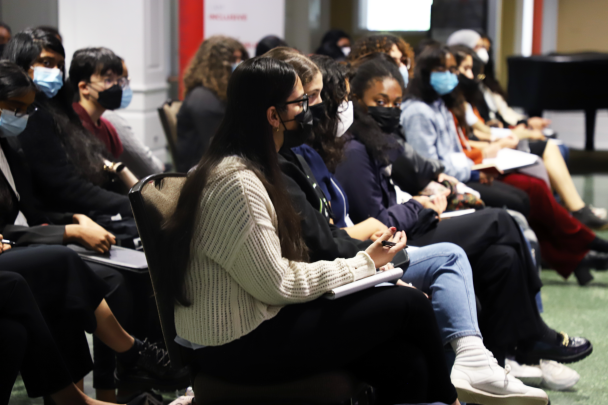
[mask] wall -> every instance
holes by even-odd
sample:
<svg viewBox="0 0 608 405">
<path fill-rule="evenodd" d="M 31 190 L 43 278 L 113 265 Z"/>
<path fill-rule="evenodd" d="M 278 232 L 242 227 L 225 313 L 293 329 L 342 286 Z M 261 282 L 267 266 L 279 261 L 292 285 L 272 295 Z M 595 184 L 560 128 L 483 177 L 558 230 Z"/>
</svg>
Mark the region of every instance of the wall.
<svg viewBox="0 0 608 405">
<path fill-rule="evenodd" d="M 608 1 L 602 0 L 559 0 L 559 5 L 557 31 L 557 52 L 597 51 L 608 52 Z"/>
<path fill-rule="evenodd" d="M 11 27 L 13 33 L 19 32 L 26 28 L 44 25 L 58 27 L 58 0 L 0 0 L 0 19 Z"/>
</svg>

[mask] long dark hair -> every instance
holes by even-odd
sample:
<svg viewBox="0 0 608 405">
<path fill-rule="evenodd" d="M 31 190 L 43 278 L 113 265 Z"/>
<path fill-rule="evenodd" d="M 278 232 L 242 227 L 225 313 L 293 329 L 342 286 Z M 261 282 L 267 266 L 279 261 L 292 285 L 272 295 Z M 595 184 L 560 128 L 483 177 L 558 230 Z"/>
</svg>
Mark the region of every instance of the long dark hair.
<svg viewBox="0 0 608 405">
<path fill-rule="evenodd" d="M 383 132 L 377 122 L 371 117 L 367 111 L 367 107 L 362 103 L 364 93 L 376 81 L 388 78 L 392 78 L 396 80 L 404 91 L 404 82 L 396 63 L 387 53 L 376 53 L 367 56 L 361 60 L 363 63 L 358 64 L 350 81 L 354 107 L 354 122 L 349 131 L 358 140 L 365 146 L 369 154 L 376 160 L 385 166 L 390 163 L 389 152 L 397 146 L 388 135 Z"/>
<path fill-rule="evenodd" d="M 301 235 L 300 217 L 294 209 L 284 186 L 271 127 L 266 117 L 267 108 L 274 106 L 285 112 L 284 103 L 292 92 L 297 79 L 296 71 L 287 63 L 273 59 L 256 57 L 242 63 L 231 76 L 227 89 L 228 99 L 224 119 L 197 167 L 189 175 L 180 194 L 175 212 L 164 225 L 167 241 L 170 251 L 171 263 L 163 268 L 174 269 L 170 274 L 165 274 L 165 282 L 170 286 L 176 303 L 186 306 L 190 305 L 190 300 L 184 289 L 184 282 L 190 258 L 190 248 L 197 216 L 200 209 L 200 199 L 210 174 L 223 158 L 235 155 L 244 158 L 250 170 L 254 171 L 263 183 L 270 196 L 278 218 L 278 231 L 283 256 L 291 260 L 307 261 L 307 251 Z"/>
<path fill-rule="evenodd" d="M 430 84 L 430 78 L 432 70 L 436 68 L 445 66 L 446 58 L 450 55 L 454 56 L 447 46 L 429 47 L 422 52 L 416 60 L 417 63 L 413 79 L 408 87 L 409 92 L 406 98 L 414 98 L 419 99 L 429 104 L 441 98 L 450 110 L 458 120 L 459 124 L 466 126 L 464 97 L 458 87 L 451 92 L 442 96 L 438 94 Z"/>
<path fill-rule="evenodd" d="M 4 101 L 24 95 L 29 92 L 36 91 L 36 86 L 24 70 L 10 61 L 2 60 L 0 63 L 0 101 Z M 0 183 L 0 214 L 5 214 L 13 211 L 13 196 L 12 198 L 10 187 L 2 187 L 3 183 L 7 186 L 9 185 L 5 180 Z M 4 225 L 2 216 L 0 218 L 0 226 Z"/>
<path fill-rule="evenodd" d="M 309 143 L 321 156 L 330 172 L 334 173 L 336 168 L 343 158 L 345 141 L 344 137 L 336 137 L 339 119 L 338 112 L 339 107 L 348 95 L 346 81 L 348 74 L 348 68 L 342 64 L 338 63 L 330 57 L 321 55 L 313 55 L 310 59 L 318 66 L 323 78 L 323 88 L 321 95 L 325 108 L 323 117 L 319 120 L 318 124 L 313 127 L 313 136 Z"/>
<path fill-rule="evenodd" d="M 36 96 L 36 103 L 39 108 L 49 113 L 52 117 L 56 131 L 68 158 L 74 166 L 76 171 L 80 176 L 97 185 L 101 185 L 107 181 L 107 175 L 103 172 L 102 158 L 112 158 L 107 151 L 103 143 L 83 127 L 78 116 L 72 108 L 73 92 L 69 82 L 65 81 L 65 67 L 63 67 L 64 85 L 52 99 L 48 99 L 40 90 Z M 49 50 L 65 57 L 65 50 L 57 37 L 41 29 L 27 29 L 17 34 L 8 42 L 3 54 L 3 58 L 12 61 L 27 72 L 43 50 Z"/>
</svg>

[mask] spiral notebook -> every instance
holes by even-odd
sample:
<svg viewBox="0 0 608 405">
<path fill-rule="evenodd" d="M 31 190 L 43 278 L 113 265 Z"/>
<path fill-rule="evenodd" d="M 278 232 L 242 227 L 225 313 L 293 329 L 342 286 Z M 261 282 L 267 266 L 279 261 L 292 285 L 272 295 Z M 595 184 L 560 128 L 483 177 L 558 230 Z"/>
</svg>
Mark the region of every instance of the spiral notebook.
<svg viewBox="0 0 608 405">
<path fill-rule="evenodd" d="M 374 275 L 364 278 L 342 286 L 334 288 L 323 296 L 324 298 L 332 300 L 340 298 L 375 286 L 382 283 L 394 281 L 401 278 L 404 272 L 400 267 L 385 271 L 379 271 Z"/>
</svg>

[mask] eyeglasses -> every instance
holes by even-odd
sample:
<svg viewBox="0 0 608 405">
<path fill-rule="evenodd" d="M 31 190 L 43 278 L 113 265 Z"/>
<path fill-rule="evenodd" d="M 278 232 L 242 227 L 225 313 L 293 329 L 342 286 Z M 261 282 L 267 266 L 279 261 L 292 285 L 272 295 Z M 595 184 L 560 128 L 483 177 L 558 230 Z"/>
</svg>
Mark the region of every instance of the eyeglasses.
<svg viewBox="0 0 608 405">
<path fill-rule="evenodd" d="M 307 112 L 309 108 L 309 96 L 305 93 L 301 99 L 300 99 L 289 101 L 282 104 L 283 105 L 287 106 L 288 104 L 292 104 L 301 103 L 301 106 L 303 110 L 303 112 Z"/>
<path fill-rule="evenodd" d="M 105 89 L 112 87 L 112 86 L 117 84 L 118 85 L 123 89 L 129 85 L 130 83 L 130 78 L 126 77 L 121 77 L 117 79 L 111 77 L 107 77 L 102 80 L 103 81 L 91 82 L 91 84 L 102 83 Z"/>
<path fill-rule="evenodd" d="M 128 77 L 122 77 L 118 79 L 118 85 L 123 89 L 130 85 L 130 78 Z"/>
<path fill-rule="evenodd" d="M 14 112 L 15 117 L 19 118 L 24 116 L 26 115 L 30 116 L 34 114 L 38 109 L 38 108 L 32 105 L 30 105 L 26 110 L 21 112 L 17 111 L 17 109 L 0 109 L 0 111 L 5 110 Z"/>
</svg>

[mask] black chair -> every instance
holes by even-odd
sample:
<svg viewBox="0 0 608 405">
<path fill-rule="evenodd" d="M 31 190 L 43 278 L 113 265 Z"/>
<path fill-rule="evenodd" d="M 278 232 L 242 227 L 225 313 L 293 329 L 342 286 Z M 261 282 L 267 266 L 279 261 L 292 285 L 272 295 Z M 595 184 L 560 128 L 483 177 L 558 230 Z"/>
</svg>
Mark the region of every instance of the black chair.
<svg viewBox="0 0 608 405">
<path fill-rule="evenodd" d="M 265 385 L 243 385 L 220 380 L 207 375 L 199 374 L 193 376 L 196 405 L 265 404 L 320 405 L 356 403 L 363 405 L 370 403 L 369 387 L 347 372 L 339 370 L 331 372 L 325 372 L 295 381 L 276 384 L 272 383 Z M 174 321 L 174 302 L 168 291 L 163 286 L 160 275 L 161 271 L 162 256 L 166 251 L 161 244 L 161 223 L 174 211 L 181 188 L 185 181 L 186 175 L 175 173 L 163 173 L 149 176 L 139 181 L 130 191 L 129 197 L 148 263 L 165 342 L 172 364 L 176 367 L 188 366 L 188 350 L 175 343 L 176 331 Z"/>
</svg>

